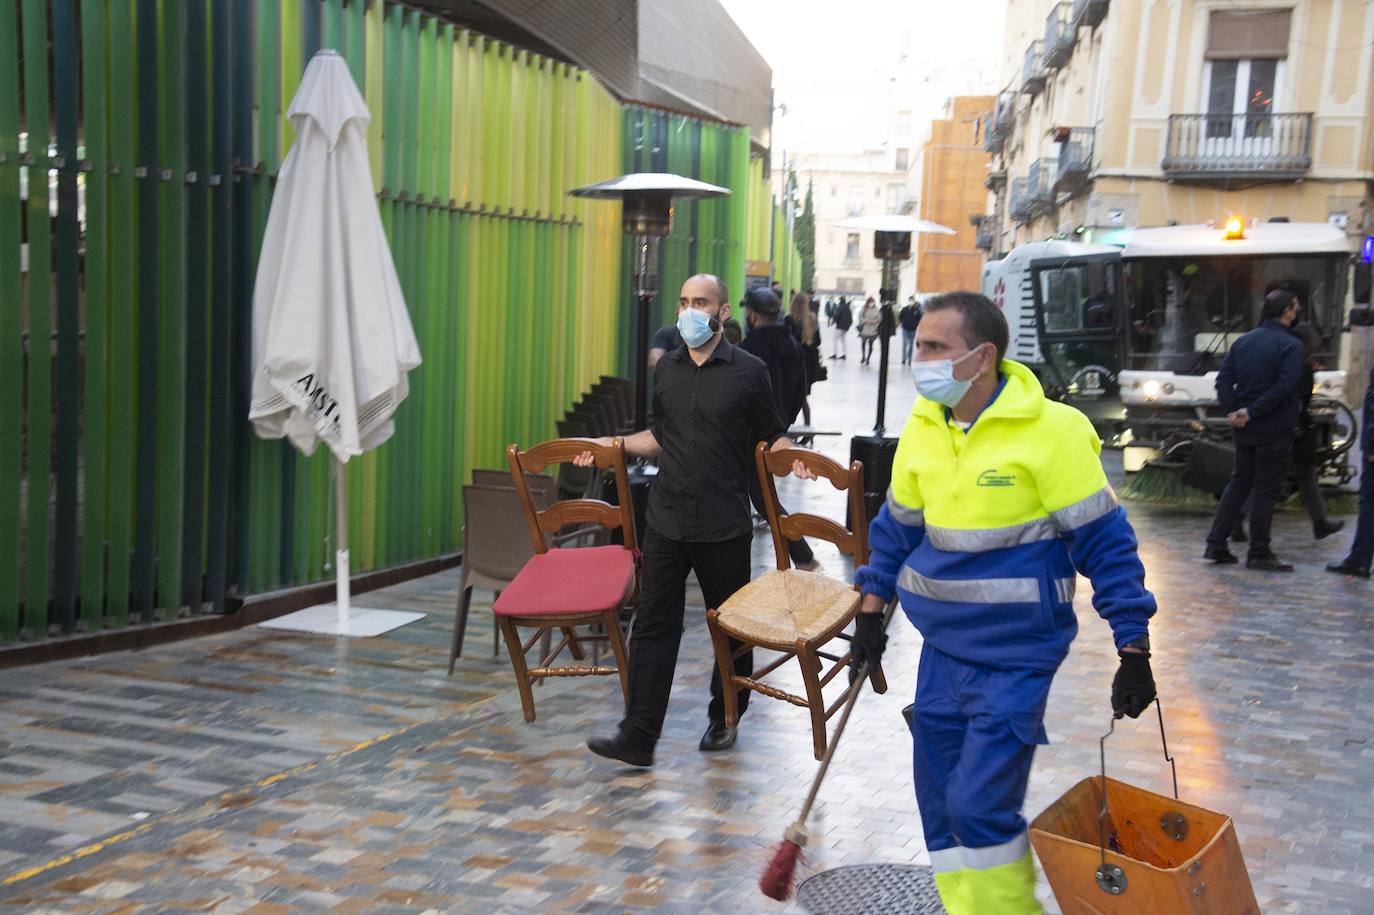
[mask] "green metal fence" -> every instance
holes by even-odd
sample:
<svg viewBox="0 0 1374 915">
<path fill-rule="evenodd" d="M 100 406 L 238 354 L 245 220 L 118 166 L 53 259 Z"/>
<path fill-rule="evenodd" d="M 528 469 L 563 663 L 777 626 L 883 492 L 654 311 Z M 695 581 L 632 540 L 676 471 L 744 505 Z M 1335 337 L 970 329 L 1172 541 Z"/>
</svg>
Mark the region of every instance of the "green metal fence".
<svg viewBox="0 0 1374 915">
<path fill-rule="evenodd" d="M 683 205 L 663 252 L 663 319 L 671 320 L 677 283 L 691 272 L 716 272 L 742 292 L 746 249 L 769 235 L 774 213 L 744 129 L 617 102 L 590 74 L 393 3 L 331 0 L 0 0 L 0 644 L 224 609 L 232 598 L 329 578 L 334 522 L 327 455 L 304 458 L 282 442 L 257 441 L 247 422 L 253 277 L 277 169 L 294 138 L 284 114 L 308 59 L 319 47 L 336 47 L 346 58 L 373 114 L 367 141 L 379 203 L 424 358 L 390 443 L 348 464 L 350 531 L 355 570 L 364 571 L 456 550 L 461 540 L 460 486 L 473 466 L 501 467 L 506 443 L 551 437 L 555 419 L 599 374 L 627 372 L 631 328 L 618 206 L 567 198 L 564 190 L 633 169 L 674 171 L 732 188 L 731 198 Z"/>
</svg>

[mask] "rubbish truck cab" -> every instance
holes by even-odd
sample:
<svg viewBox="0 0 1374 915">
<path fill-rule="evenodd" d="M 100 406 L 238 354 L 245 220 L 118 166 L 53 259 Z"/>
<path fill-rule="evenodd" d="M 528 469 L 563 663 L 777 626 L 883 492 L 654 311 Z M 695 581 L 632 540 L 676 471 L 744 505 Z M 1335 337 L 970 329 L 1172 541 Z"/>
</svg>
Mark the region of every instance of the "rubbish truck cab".
<svg viewBox="0 0 1374 915">
<path fill-rule="evenodd" d="M 1328 367 L 1317 373 L 1315 395 L 1344 415 L 1345 372 L 1340 362 L 1341 338 L 1351 251 L 1345 232 L 1332 224 L 1272 222 L 1248 226 L 1234 218 L 1223 228 L 1200 225 L 1137 229 L 1120 254 L 1125 298 L 1124 358 L 1118 384 L 1125 411 L 1125 466 L 1129 472 L 1163 456 L 1181 437 L 1225 429 L 1215 393 L 1216 375 L 1232 343 L 1259 324 L 1263 297 L 1274 288 L 1287 288 L 1299 296 L 1306 320 L 1321 340 L 1316 357 Z M 1340 448 L 1353 433 L 1343 416 L 1337 416 L 1326 451 Z"/>
</svg>

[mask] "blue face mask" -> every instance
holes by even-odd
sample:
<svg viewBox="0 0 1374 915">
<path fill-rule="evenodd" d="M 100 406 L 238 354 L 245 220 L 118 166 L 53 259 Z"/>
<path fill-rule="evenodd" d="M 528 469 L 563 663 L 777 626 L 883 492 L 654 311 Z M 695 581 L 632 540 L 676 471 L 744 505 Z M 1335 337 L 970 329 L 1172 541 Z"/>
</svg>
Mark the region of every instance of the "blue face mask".
<svg viewBox="0 0 1374 915">
<path fill-rule="evenodd" d="M 719 326 L 719 322 L 699 310 L 690 307 L 684 309 L 678 318 L 676 326 L 687 346 L 694 349 L 701 347 L 709 340 Z"/>
<path fill-rule="evenodd" d="M 954 366 L 972 356 L 980 350 L 980 346 L 956 360 L 945 360 L 920 361 L 912 363 L 912 376 L 919 394 L 924 397 L 949 408 L 955 407 L 962 399 L 978 376 L 962 381 L 956 379 L 954 375 Z"/>
</svg>

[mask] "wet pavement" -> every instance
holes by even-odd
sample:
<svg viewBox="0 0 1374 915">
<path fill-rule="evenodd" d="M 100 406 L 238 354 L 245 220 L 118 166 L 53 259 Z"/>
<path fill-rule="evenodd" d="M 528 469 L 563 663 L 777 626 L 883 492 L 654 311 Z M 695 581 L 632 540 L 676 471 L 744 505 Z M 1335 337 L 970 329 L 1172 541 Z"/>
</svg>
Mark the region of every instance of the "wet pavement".
<svg viewBox="0 0 1374 915">
<path fill-rule="evenodd" d="M 394 912 L 796 912 L 757 893 L 758 874 L 803 799 L 815 768 L 805 711 L 756 696 L 732 752 L 700 754 L 711 654 L 695 588 L 666 730 L 653 770 L 629 770 L 588 754 L 583 738 L 612 728 L 620 713 L 619 687 L 612 678 L 558 679 L 536 688 L 537 722 L 524 723 L 507 659 L 493 658 L 489 595 L 479 593 L 458 671 L 444 676 L 458 576 L 452 571 L 366 595 L 367 606 L 426 611 L 427 619 L 376 639 L 347 641 L 253 629 L 145 650 L 0 672 L 0 904 L 32 911 Z M 1276 523 L 1276 549 L 1299 566 L 1292 576 L 1268 576 L 1200 561 L 1205 515 L 1142 506 L 1131 510 L 1160 612 L 1152 627 L 1156 669 L 1184 800 L 1232 815 L 1263 912 L 1365 913 L 1374 905 L 1374 737 L 1368 687 L 1374 668 L 1374 585 L 1324 573 L 1322 563 L 1343 555 L 1347 533 L 1315 545 L 1303 517 L 1285 512 Z M 843 864 L 927 861 L 911 788 L 911 746 L 899 713 L 914 691 L 918 635 L 899 617 L 886 658 L 890 692 L 861 698 L 822 792 L 803 875 Z M 1046 722 L 1052 744 L 1038 753 L 1026 806 L 1032 816 L 1096 768 L 1115 659 L 1106 625 L 1094 617 L 1087 586 L 1079 588 L 1080 637 L 1055 682 Z M 816 441 L 821 451 L 847 458 L 849 435 L 871 429 L 876 368 L 831 361 L 831 380 L 815 387 L 813 425 L 845 433 Z M 1170 790 L 1154 722 L 1127 722 L 1108 743 L 1109 774 L 1158 792 Z M 787 480 L 779 488 L 788 507 L 840 514 L 840 498 L 827 486 Z M 894 367 L 889 397 L 897 428 L 913 399 L 910 381 Z M 763 531 L 754 543 L 756 570 L 772 567 L 772 545 Z M 817 551 L 828 572 L 849 573 L 823 545 Z"/>
</svg>

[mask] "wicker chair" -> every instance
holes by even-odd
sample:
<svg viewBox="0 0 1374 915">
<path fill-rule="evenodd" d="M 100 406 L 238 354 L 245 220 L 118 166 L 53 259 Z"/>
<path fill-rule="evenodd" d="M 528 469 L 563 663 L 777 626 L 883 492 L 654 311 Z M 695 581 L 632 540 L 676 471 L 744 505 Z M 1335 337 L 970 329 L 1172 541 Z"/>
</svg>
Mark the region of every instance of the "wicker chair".
<svg viewBox="0 0 1374 915">
<path fill-rule="evenodd" d="M 457 659 L 462 653 L 473 587 L 493 589 L 497 599 L 535 552 L 527 534 L 522 503 L 508 471 L 474 470 L 473 475 L 477 485 L 464 486 L 462 492 L 465 520 L 463 561 L 449 660 L 448 673 L 453 673 Z M 554 479 L 529 474 L 526 484 L 536 504 L 543 508 L 556 502 Z M 499 633 L 495 633 L 493 657 L 498 653 Z"/>
<path fill-rule="evenodd" d="M 756 460 L 778 568 L 759 577 L 731 596 L 721 607 L 707 610 L 707 622 L 722 682 L 727 725 L 739 724 L 737 689 L 745 688 L 810 710 L 815 758 L 824 757 L 827 740 L 826 722 L 843 704 L 843 695 L 827 708 L 822 690 L 849 665 L 850 651 L 837 656 L 821 649 L 835 637 L 848 641 L 850 636 L 842 632 L 854 618 L 862 598 L 852 584 L 820 574 L 792 569 L 787 542 L 805 536 L 830 541 L 859 565 L 868 560 L 867 527 L 850 530 L 825 517 L 802 513 L 781 515 L 774 477 L 788 474 L 798 459 L 816 476 L 825 478 L 838 490 L 847 491 L 850 518 L 864 519 L 862 463 L 855 461 L 847 468 L 811 450 L 791 449 L 769 452 L 761 442 L 756 448 Z M 796 695 L 761 681 L 794 657 L 798 660 L 806 696 Z M 751 676 L 735 674 L 734 659 L 755 646 L 781 652 L 781 656 Z M 873 687 L 880 693 L 887 689 L 880 669 L 872 674 Z M 741 644 L 732 651 L 731 637 Z M 833 662 L 827 671 L 822 660 Z"/>
<path fill-rule="evenodd" d="M 620 545 L 552 550 L 550 534 L 573 524 L 596 524 L 609 529 L 621 529 L 626 543 L 635 544 L 634 521 L 622 441 L 618 437 L 608 446 L 589 439 L 556 439 L 522 452 L 512 443 L 507 452 L 516 489 L 521 495 L 528 529 L 535 553 L 492 606 L 515 670 L 525 721 L 535 721 L 532 686 L 542 678 L 564 676 L 619 675 L 623 695 L 628 698 L 627 654 L 619 623 L 620 609 L 634 599 L 637 588 L 636 552 Z M 619 503 L 616 507 L 596 499 L 563 500 L 543 509 L 533 499 L 526 482 L 528 473 L 540 473 L 551 464 L 566 462 L 589 450 L 598 468 L 613 468 Z M 582 642 L 608 641 L 617 666 L 606 667 L 596 664 L 561 667 L 551 666 L 566 647 L 575 660 L 583 660 Z M 524 658 L 545 632 L 560 629 L 564 637 L 531 669 Z M 576 634 L 573 627 L 601 624 L 605 633 Z M 536 629 L 528 641 L 521 643 L 519 627 Z"/>
</svg>

